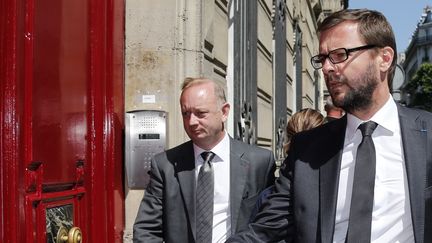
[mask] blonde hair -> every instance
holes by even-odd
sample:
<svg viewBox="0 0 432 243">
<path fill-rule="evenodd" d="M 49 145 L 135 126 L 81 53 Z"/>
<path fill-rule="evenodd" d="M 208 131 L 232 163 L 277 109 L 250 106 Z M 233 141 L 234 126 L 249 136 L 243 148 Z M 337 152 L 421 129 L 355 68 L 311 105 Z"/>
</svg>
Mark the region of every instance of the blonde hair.
<svg viewBox="0 0 432 243">
<path fill-rule="evenodd" d="M 287 124 L 286 130 L 287 134 L 287 142 L 284 147 L 285 154 L 288 152 L 291 139 L 296 133 L 312 129 L 324 123 L 325 117 L 319 112 L 313 109 L 307 108 L 299 111 L 294 114 L 289 120 Z"/>
<path fill-rule="evenodd" d="M 182 93 L 187 89 L 190 87 L 200 84 L 207 83 L 212 83 L 214 88 L 214 93 L 219 103 L 219 104 L 223 104 L 227 102 L 226 95 L 226 87 L 220 82 L 212 80 L 207 78 L 201 77 L 196 78 L 190 77 L 186 77 L 183 82 L 181 88 Z"/>
</svg>

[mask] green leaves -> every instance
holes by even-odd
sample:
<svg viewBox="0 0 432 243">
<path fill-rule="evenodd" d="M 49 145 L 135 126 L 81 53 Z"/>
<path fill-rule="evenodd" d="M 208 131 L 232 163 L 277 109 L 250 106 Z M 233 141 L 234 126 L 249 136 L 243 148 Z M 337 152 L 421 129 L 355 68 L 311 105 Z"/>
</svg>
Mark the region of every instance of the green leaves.
<svg viewBox="0 0 432 243">
<path fill-rule="evenodd" d="M 409 107 L 414 107 L 430 111 L 432 111 L 432 63 L 423 63 L 418 70 L 410 82 L 406 85 L 405 90 L 412 95 L 410 104 L 409 102 Z"/>
</svg>

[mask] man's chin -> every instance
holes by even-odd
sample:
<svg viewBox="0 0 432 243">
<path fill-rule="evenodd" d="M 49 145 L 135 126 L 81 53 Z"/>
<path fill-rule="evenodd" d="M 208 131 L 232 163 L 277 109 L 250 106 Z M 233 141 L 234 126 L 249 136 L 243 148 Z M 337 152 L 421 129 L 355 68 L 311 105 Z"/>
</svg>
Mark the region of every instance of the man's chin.
<svg viewBox="0 0 432 243">
<path fill-rule="evenodd" d="M 338 94 L 332 96 L 332 100 L 334 105 L 338 107 L 339 107 L 343 104 L 344 96 L 342 93 L 338 93 Z"/>
<path fill-rule="evenodd" d="M 190 140 L 197 141 L 194 143 L 202 142 L 200 141 L 204 141 L 206 140 L 206 136 L 203 134 L 192 134 L 192 136 L 188 136 L 192 139 Z"/>
</svg>

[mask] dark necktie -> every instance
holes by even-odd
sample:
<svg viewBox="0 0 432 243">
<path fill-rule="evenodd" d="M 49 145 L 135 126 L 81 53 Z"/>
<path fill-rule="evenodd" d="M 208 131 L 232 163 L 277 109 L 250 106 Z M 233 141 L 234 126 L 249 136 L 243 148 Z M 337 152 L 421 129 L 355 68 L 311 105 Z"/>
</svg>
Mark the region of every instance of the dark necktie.
<svg viewBox="0 0 432 243">
<path fill-rule="evenodd" d="M 213 216 L 213 207 L 214 185 L 214 181 L 213 168 L 211 162 L 215 155 L 213 152 L 204 152 L 200 154 L 203 158 L 204 162 L 200 169 L 197 182 L 196 205 L 196 229 L 197 243 L 210 243 L 212 240 Z"/>
<path fill-rule="evenodd" d="M 375 175 L 376 161 L 375 148 L 372 140 L 371 135 L 377 126 L 376 122 L 371 121 L 363 123 L 359 126 L 363 137 L 361 142 L 358 147 L 357 152 L 355 166 L 353 186 L 348 229 L 346 243 L 360 242 L 370 242 L 371 238 L 371 227 L 374 191 Z"/>
</svg>

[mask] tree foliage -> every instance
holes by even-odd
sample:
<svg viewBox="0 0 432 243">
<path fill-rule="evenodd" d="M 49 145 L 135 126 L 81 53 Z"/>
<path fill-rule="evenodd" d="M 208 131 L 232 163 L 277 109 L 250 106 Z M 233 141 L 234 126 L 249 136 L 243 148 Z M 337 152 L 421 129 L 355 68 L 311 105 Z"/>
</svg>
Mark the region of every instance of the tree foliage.
<svg viewBox="0 0 432 243">
<path fill-rule="evenodd" d="M 423 63 L 417 71 L 415 75 L 407 85 L 405 89 L 409 93 L 411 94 L 411 99 L 408 105 L 411 107 L 415 107 L 426 110 L 432 111 L 432 63 Z"/>
</svg>

